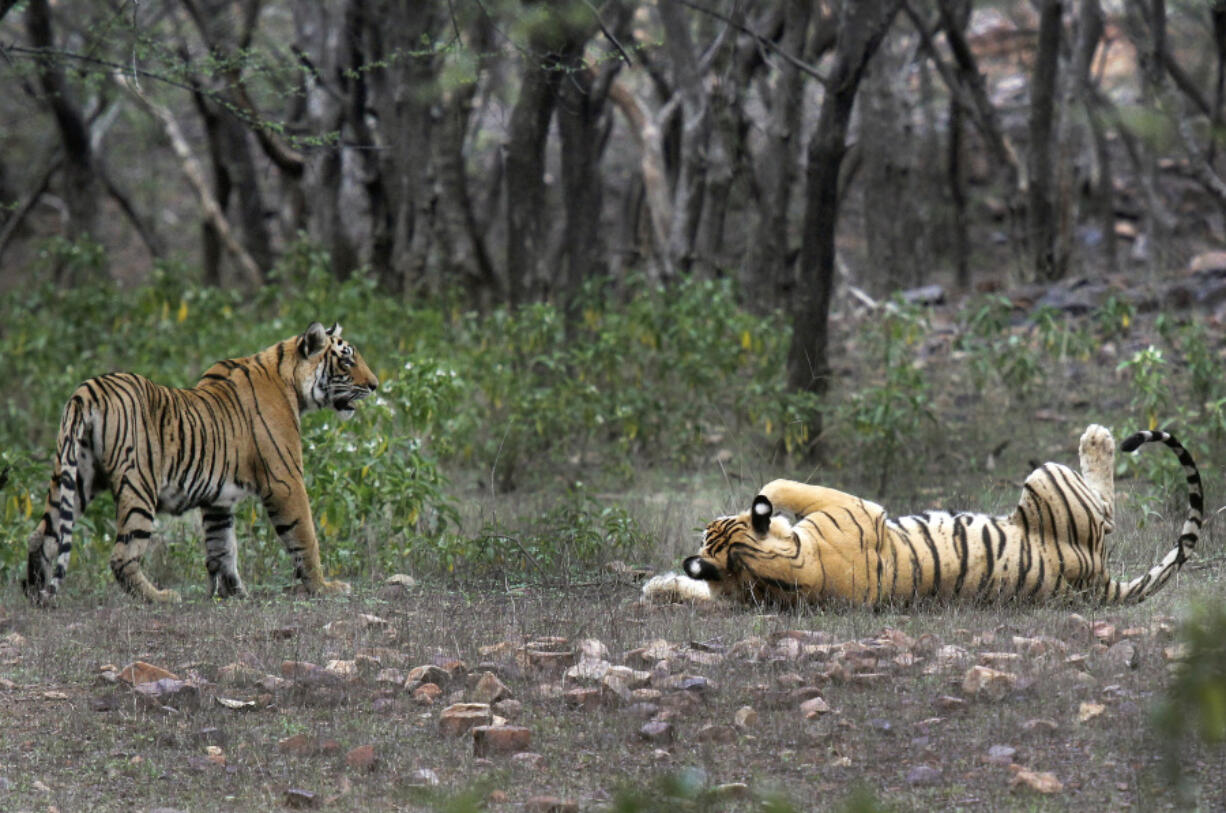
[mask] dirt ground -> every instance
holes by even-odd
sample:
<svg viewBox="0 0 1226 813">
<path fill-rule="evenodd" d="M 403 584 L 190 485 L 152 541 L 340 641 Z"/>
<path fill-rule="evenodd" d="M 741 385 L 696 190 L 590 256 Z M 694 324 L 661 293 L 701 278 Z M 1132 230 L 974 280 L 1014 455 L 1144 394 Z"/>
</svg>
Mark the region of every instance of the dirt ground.
<svg viewBox="0 0 1226 813">
<path fill-rule="evenodd" d="M 292 807 L 346 809 L 777 809 L 1024 810 L 1226 809 L 1225 754 L 1183 742 L 1183 797 L 1163 770 L 1163 746 L 1151 718 L 1181 654 L 1175 618 L 1189 605 L 1219 593 L 1224 568 L 1213 560 L 1185 571 L 1150 603 L 1134 607 L 918 607 L 902 613 L 856 609 L 792 612 L 642 606 L 634 583 L 607 575 L 568 589 L 452 591 L 439 586 L 359 585 L 351 598 L 308 601 L 268 590 L 247 601 L 213 602 L 191 592 L 177 608 L 142 607 L 117 591 L 75 595 L 71 587 L 56 609 L 32 609 L 14 587 L 0 597 L 0 808 L 7 810 L 247 810 Z M 484 744 L 448 706 L 479 701 L 477 719 L 526 728 L 512 745 Z M 134 689 L 124 668 L 137 661 L 168 670 L 173 676 Z"/>
</svg>

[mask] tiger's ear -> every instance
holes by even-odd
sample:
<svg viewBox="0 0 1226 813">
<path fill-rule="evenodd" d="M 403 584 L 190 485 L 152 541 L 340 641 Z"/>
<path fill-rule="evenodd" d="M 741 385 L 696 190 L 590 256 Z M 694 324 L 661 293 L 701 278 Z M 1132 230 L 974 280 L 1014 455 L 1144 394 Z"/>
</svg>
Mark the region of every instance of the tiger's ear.
<svg viewBox="0 0 1226 813">
<path fill-rule="evenodd" d="M 341 338 L 342 328 L 338 322 L 334 322 L 334 324 L 326 331 L 328 335 L 334 338 Z"/>
<path fill-rule="evenodd" d="M 320 353 L 328 346 L 330 339 L 322 324 L 318 322 L 312 322 L 299 338 L 299 351 L 304 358 L 309 358 Z"/>
<path fill-rule="evenodd" d="M 758 535 L 765 535 L 769 529 L 773 508 L 772 504 L 768 498 L 763 495 L 759 494 L 754 499 L 751 510 L 751 521 L 753 529 Z"/>
</svg>

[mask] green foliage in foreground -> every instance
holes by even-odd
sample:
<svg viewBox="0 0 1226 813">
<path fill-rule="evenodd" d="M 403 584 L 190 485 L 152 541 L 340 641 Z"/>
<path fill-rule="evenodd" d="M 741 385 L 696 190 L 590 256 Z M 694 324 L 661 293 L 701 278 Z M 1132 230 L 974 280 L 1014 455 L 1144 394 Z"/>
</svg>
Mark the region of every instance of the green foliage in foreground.
<svg viewBox="0 0 1226 813">
<path fill-rule="evenodd" d="M 1222 749 L 1226 744 L 1226 609 L 1217 603 L 1202 605 L 1183 625 L 1180 638 L 1187 650 L 1164 700 L 1155 713 L 1157 726 L 1165 740 L 1168 772 L 1176 781 L 1183 775 L 1180 766 L 1186 743 L 1190 737 L 1198 737 L 1207 744 Z"/>
</svg>

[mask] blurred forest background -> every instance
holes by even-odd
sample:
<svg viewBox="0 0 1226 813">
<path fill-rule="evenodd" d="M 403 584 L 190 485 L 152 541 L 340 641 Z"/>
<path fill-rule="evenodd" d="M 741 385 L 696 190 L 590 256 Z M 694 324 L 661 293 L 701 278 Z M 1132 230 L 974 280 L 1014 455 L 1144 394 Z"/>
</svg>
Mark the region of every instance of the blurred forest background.
<svg viewBox="0 0 1226 813">
<path fill-rule="evenodd" d="M 1226 1 L 1096 0 L 865 0 L 861 2 L 702 0 L 165 0 L 0 0 L 0 374 L 29 384 L 5 395 L 0 450 L 19 487 L 4 502 L 8 521 L 36 510 L 61 403 L 79 380 L 117 367 L 183 386 L 215 359 L 249 354 L 318 320 L 339 319 L 388 386 L 356 423 L 337 433 L 327 417 L 307 426 L 322 535 L 341 537 L 351 561 L 392 561 L 429 537 L 448 566 L 478 557 L 531 559 L 532 542 L 506 538 L 491 514 L 461 516 L 447 480 L 494 495 L 560 480 L 569 497 L 543 504 L 559 528 L 590 528 L 589 549 L 612 537 L 637 545 L 624 507 L 593 499 L 576 483 L 627 484 L 635 471 L 662 464 L 672 480 L 695 467 L 754 482 L 790 472 L 881 495 L 891 488 L 922 494 L 921 460 L 969 471 L 996 460 L 1021 419 L 1060 427 L 1059 460 L 1086 420 L 1185 427 L 1189 445 L 1226 434 L 1226 386 L 1220 332 L 1226 270 L 1226 162 L 1219 145 L 1226 88 Z M 1010 470 L 1048 453 L 1032 432 Z M 403 541 L 374 555 L 376 535 Z"/>
</svg>

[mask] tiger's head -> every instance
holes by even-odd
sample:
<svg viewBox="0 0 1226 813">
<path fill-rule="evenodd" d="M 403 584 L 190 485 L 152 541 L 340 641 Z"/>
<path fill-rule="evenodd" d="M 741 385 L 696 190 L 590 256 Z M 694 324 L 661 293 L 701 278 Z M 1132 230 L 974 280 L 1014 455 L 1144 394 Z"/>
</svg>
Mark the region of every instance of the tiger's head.
<svg viewBox="0 0 1226 813">
<path fill-rule="evenodd" d="M 333 408 L 344 421 L 354 414 L 356 402 L 371 395 L 378 387 L 378 380 L 355 347 L 341 337 L 342 329 L 338 322 L 326 330 L 320 322 L 312 322 L 303 334 L 297 337 L 297 351 L 303 360 L 297 367 L 298 388 L 306 410 Z"/>
<path fill-rule="evenodd" d="M 706 527 L 700 552 L 684 560 L 683 571 L 691 578 L 708 582 L 713 593 L 719 593 L 740 598 L 762 599 L 789 602 L 795 597 L 799 575 L 796 570 L 805 566 L 800 556 L 799 543 L 791 525 L 785 517 L 775 516 L 772 503 L 766 496 L 759 494 L 748 511 L 714 520 Z"/>
</svg>

